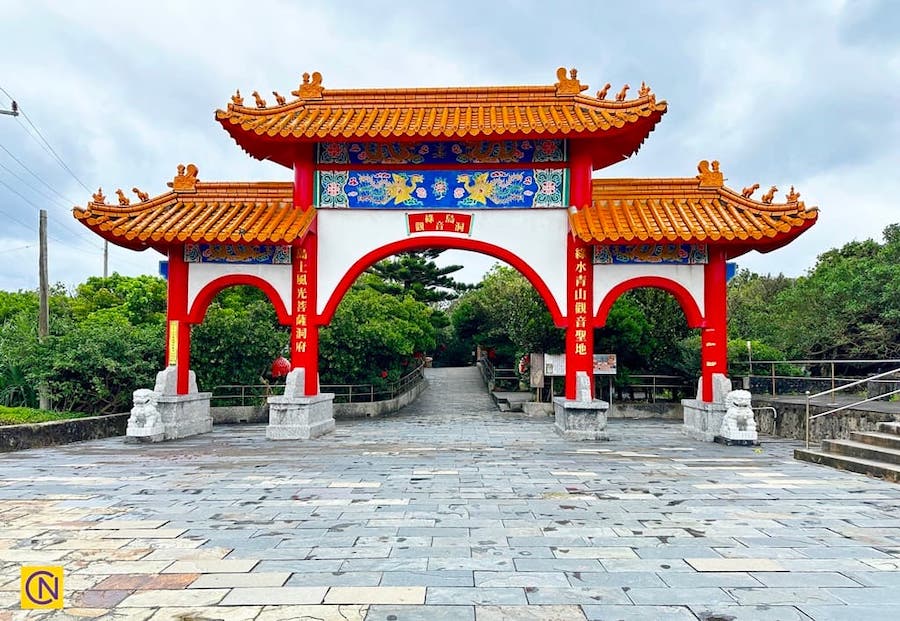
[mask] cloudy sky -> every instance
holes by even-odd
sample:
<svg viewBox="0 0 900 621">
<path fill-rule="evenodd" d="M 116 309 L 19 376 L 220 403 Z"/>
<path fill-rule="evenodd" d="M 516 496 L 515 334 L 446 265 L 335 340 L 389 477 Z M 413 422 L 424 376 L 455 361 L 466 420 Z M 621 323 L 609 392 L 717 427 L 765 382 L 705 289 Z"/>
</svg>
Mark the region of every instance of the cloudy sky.
<svg viewBox="0 0 900 621">
<path fill-rule="evenodd" d="M 752 253 L 739 260 L 740 265 L 762 273 L 802 274 L 814 264 L 817 254 L 854 239 L 877 238 L 886 225 L 900 221 L 896 200 L 900 189 L 900 1 L 817 1 L 725 2 L 405 1 L 289 2 L 285 1 L 67 2 L 0 0 L 0 87 L 20 104 L 27 117 L 0 116 L 0 290 L 36 287 L 38 207 L 50 211 L 50 280 L 71 285 L 102 271 L 102 242 L 70 217 L 72 204 L 84 204 L 99 185 L 109 197 L 117 187 L 163 193 L 179 162 L 196 162 L 203 180 L 290 180 L 287 169 L 247 158 L 213 119 L 214 109 L 225 106 L 234 90 L 290 93 L 304 71 L 321 71 L 326 88 L 552 84 L 557 66 L 576 67 L 592 93 L 605 83 L 638 85 L 644 79 L 670 109 L 635 158 L 594 174 L 601 176 L 693 176 L 699 159 L 719 159 L 729 186 L 739 189 L 754 182 L 786 190 L 794 184 L 807 204 L 821 207 L 820 222 L 792 245 L 767 255 Z M 155 273 L 160 254 L 111 249 L 110 269 L 126 274 Z M 492 259 L 463 253 L 453 258 L 467 263 L 464 279 L 477 280 Z M 35 133 L 40 133 L 72 173 L 65 171 Z M 0 90 L 0 110 L 9 108 L 10 98 Z"/>
</svg>

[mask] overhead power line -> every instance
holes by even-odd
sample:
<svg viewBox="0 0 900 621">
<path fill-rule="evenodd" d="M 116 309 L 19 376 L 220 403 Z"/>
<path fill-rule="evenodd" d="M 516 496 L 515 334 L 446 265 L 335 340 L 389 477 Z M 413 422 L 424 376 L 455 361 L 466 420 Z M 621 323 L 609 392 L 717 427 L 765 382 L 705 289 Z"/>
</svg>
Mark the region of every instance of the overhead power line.
<svg viewBox="0 0 900 621">
<path fill-rule="evenodd" d="M 78 178 L 68 165 L 63 160 L 24 111 L 20 107 L 19 111 L 21 115 L 38 135 L 40 139 L 39 144 L 43 144 L 55 160 L 72 178 L 88 192 L 91 191 L 85 183 Z"/>
<path fill-rule="evenodd" d="M 25 170 L 57 196 L 69 205 L 73 205 L 77 203 L 66 197 L 60 193 L 47 182 L 39 175 L 32 170 L 20 159 L 1 143 L 0 144 L 0 150 L 2 150 L 20 165 Z"/>
</svg>

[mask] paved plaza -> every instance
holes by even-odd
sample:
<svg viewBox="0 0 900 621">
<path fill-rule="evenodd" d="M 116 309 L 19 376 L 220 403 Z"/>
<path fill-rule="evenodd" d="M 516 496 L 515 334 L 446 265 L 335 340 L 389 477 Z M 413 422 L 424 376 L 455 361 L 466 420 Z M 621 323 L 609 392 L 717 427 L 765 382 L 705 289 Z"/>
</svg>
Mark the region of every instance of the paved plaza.
<svg viewBox="0 0 900 621">
<path fill-rule="evenodd" d="M 212 434 L 158 445 L 134 445 L 117 438 L 0 455 L 0 620 L 87 618 L 142 620 L 274 620 L 291 619 L 393 621 L 607 620 L 722 621 L 742 620 L 895 621 L 900 618 L 900 486 L 791 459 L 796 443 L 765 437 L 759 449 L 699 443 L 681 436 L 679 424 L 650 421 L 611 422 L 609 442 L 566 442 L 554 435 L 551 420 L 497 412 L 474 369 L 429 369 L 430 386 L 418 402 L 394 416 L 338 422 L 336 433 L 306 442 L 266 442 L 264 426 L 217 427 Z M 66 611 L 19 611 L 19 567 L 37 564 L 65 566 Z"/>
</svg>

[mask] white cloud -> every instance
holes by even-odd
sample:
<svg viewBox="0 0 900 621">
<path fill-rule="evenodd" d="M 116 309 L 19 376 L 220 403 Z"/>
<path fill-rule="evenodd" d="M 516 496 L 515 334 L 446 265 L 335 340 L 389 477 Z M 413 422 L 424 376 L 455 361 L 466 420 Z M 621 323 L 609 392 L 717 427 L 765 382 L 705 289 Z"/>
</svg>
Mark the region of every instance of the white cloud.
<svg viewBox="0 0 900 621">
<path fill-rule="evenodd" d="M 597 174 L 612 176 L 692 176 L 699 159 L 719 159 L 730 185 L 797 186 L 808 203 L 823 207 L 819 223 L 794 243 L 769 255 L 747 255 L 740 263 L 761 272 L 803 273 L 818 254 L 853 238 L 875 236 L 897 217 L 894 205 L 900 138 L 900 40 L 890 35 L 891 3 L 639 3 L 626 6 L 589 2 L 415 3 L 411 2 L 297 3 L 259 0 L 251 5 L 207 0 L 200 2 L 152 2 L 4 3 L 0 37 L 9 53 L 0 56 L 0 85 L 10 91 L 77 174 L 92 189 L 101 184 L 109 197 L 117 187 L 161 193 L 180 162 L 196 162 L 202 179 L 290 179 L 289 170 L 249 159 L 212 119 L 213 109 L 224 106 L 233 90 L 289 93 L 305 71 L 321 70 L 327 87 L 388 87 L 487 84 L 551 83 L 557 65 L 576 66 L 593 91 L 607 81 L 637 86 L 643 78 L 670 104 L 670 111 L 635 158 Z M 74 283 L 100 271 L 100 241 L 81 229 L 62 205 L 50 205 L 52 230 L 51 278 Z M 0 116 L 0 141 L 67 197 L 83 203 L 87 193 L 28 139 L 18 120 Z M 28 249 L 0 254 L 0 288 L 19 288 L 37 280 Z M 155 272 L 160 255 L 113 249 L 110 264 L 123 273 Z M 7 221 L 0 251 L 34 243 L 35 230 Z M 0 211 L 36 223 L 36 212 L 0 187 Z M 467 281 L 494 263 L 492 259 L 464 253 Z M 14 166 L 1 152 L 0 162 Z"/>
</svg>

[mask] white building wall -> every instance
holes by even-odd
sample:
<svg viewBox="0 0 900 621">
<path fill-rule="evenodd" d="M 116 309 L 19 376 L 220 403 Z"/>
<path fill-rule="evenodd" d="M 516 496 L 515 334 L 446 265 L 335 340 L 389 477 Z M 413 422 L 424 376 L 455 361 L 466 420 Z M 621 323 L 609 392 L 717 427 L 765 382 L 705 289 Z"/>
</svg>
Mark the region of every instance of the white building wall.
<svg viewBox="0 0 900 621">
<path fill-rule="evenodd" d="M 594 316 L 606 297 L 619 284 L 635 278 L 652 276 L 667 279 L 678 283 L 690 293 L 702 315 L 704 311 L 704 265 L 644 264 L 603 264 L 594 266 Z"/>
<path fill-rule="evenodd" d="M 217 279 L 225 276 L 238 275 L 252 275 L 269 282 L 278 294 L 288 313 L 292 312 L 291 289 L 292 265 L 252 264 L 204 263 L 189 263 L 188 268 L 188 310 L 192 310 L 198 295 L 205 286 Z"/>
</svg>

